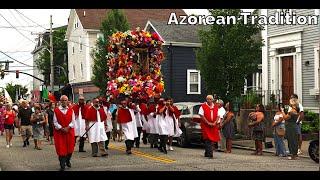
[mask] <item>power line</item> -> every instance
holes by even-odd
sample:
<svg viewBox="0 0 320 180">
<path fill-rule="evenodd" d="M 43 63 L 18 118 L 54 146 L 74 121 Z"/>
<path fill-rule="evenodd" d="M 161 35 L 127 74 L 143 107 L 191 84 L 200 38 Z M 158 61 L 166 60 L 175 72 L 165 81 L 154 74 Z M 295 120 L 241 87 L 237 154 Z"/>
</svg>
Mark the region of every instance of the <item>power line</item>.
<svg viewBox="0 0 320 180">
<path fill-rule="evenodd" d="M 13 27 L 16 31 L 27 39 L 36 44 L 36 42 L 35 42 L 28 37 L 26 36 L 22 33 L 8 21 L 0 12 L 0 15 L 9 25 Z"/>
<path fill-rule="evenodd" d="M 16 12 L 20 14 L 27 19 L 37 25 L 47 30 L 47 28 L 46 28 L 32 20 L 22 13 L 16 9 L 14 9 Z"/>
<path fill-rule="evenodd" d="M 0 52 L 8 57 L 13 60 L 19 63 L 29 67 L 33 67 L 32 66 L 19 61 L 20 60 L 15 60 L 17 59 L 13 58 L 7 54 L 0 50 Z M 30 57 L 30 59 L 31 59 L 31 58 Z"/>
</svg>

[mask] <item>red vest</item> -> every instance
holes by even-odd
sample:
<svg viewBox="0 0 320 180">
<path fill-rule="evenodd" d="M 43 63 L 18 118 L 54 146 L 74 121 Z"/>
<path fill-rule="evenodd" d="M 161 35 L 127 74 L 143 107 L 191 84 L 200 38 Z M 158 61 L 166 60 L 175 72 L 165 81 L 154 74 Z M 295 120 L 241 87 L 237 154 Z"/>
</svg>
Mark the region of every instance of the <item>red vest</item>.
<svg viewBox="0 0 320 180">
<path fill-rule="evenodd" d="M 213 107 L 214 108 L 210 108 L 207 104 L 208 103 L 204 103 L 200 106 L 203 108 L 204 113 L 204 117 L 210 122 L 215 122 L 217 118 L 218 108 L 215 104 Z"/>
<path fill-rule="evenodd" d="M 92 106 L 87 109 L 85 119 L 88 121 L 97 121 L 97 110 Z M 106 121 L 107 117 L 106 113 L 105 112 L 103 107 L 101 105 L 99 109 L 99 111 L 98 109 L 100 116 L 100 120 L 102 121 Z"/>
<path fill-rule="evenodd" d="M 81 106 L 78 104 L 75 105 L 71 108 L 75 111 L 74 112 L 76 117 L 80 116 L 79 115 L 79 110 L 81 107 L 81 113 L 83 120 L 85 117 L 87 107 L 85 105 Z"/>
<path fill-rule="evenodd" d="M 118 107 L 117 118 L 118 123 L 126 123 L 132 121 L 131 113 L 130 113 L 129 109 L 119 108 Z"/>
<path fill-rule="evenodd" d="M 139 106 L 141 110 L 141 114 L 144 115 L 148 115 L 148 108 L 146 104 L 145 103 L 141 103 Z"/>
<path fill-rule="evenodd" d="M 156 113 L 157 109 L 156 111 L 156 105 L 154 104 L 150 104 L 148 108 L 148 114 L 152 113 Z"/>
<path fill-rule="evenodd" d="M 58 122 L 63 128 L 69 126 L 69 124 L 70 124 L 72 120 L 72 116 L 73 110 L 72 108 L 68 108 L 67 113 L 65 114 L 62 113 L 58 107 L 54 109 L 54 114 L 55 112 L 56 116 Z"/>
<path fill-rule="evenodd" d="M 57 156 L 65 156 L 69 154 L 72 154 L 74 150 L 75 140 L 75 135 L 74 128 L 70 128 L 68 132 L 66 133 L 60 130 L 56 130 L 56 128 L 55 127 L 53 132 L 54 138 L 55 145 Z M 54 112 L 56 116 L 58 122 L 63 128 L 69 126 L 72 120 L 73 109 L 71 108 L 68 109 L 66 114 L 63 114 L 58 107 L 54 109 Z"/>
</svg>

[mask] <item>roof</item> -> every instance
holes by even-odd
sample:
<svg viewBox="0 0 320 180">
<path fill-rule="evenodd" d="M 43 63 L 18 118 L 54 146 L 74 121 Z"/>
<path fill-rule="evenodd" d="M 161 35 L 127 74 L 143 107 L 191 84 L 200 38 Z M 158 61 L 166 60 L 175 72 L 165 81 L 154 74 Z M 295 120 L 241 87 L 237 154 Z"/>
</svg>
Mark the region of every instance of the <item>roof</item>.
<svg viewBox="0 0 320 180">
<path fill-rule="evenodd" d="M 146 24 L 149 19 L 164 21 L 168 21 L 168 19 L 170 15 L 170 13 L 174 12 L 178 15 L 186 15 L 186 13 L 181 9 L 123 9 L 124 13 L 126 16 L 128 20 L 129 24 L 132 29 L 139 27 L 143 28 Z M 109 9 L 75 9 L 76 12 L 84 29 L 94 29 L 98 30 L 100 29 L 101 23 L 106 16 L 107 12 L 111 10 Z"/>
<path fill-rule="evenodd" d="M 199 25 L 173 25 L 175 24 L 168 25 L 166 21 L 162 21 L 150 20 L 150 22 L 155 29 L 164 40 L 164 41 L 169 42 L 178 42 L 197 43 L 201 43 L 198 33 L 200 29 L 206 28 L 209 26 Z"/>
</svg>

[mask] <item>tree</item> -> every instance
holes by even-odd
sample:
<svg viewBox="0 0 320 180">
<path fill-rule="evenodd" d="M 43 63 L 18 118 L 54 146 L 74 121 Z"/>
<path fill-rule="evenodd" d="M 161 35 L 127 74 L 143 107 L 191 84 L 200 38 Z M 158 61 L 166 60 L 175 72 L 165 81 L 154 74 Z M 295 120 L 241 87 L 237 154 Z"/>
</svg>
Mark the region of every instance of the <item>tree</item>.
<svg viewBox="0 0 320 180">
<path fill-rule="evenodd" d="M 127 19 L 122 10 L 116 9 L 111 9 L 107 14 L 105 19 L 102 22 L 101 27 L 101 31 L 103 35 L 103 37 L 99 37 L 96 43 L 96 47 L 97 48 L 92 51 L 91 55 L 93 59 L 93 72 L 92 81 L 94 85 L 100 88 L 100 95 L 105 95 L 108 78 L 106 74 L 108 71 L 106 56 L 107 56 L 107 48 L 109 40 L 108 38 L 114 33 L 118 31 L 122 31 L 122 32 L 126 31 L 130 29 Z"/>
<path fill-rule="evenodd" d="M 16 100 L 16 95 L 17 91 L 19 93 L 20 91 L 20 96 L 23 97 L 27 95 L 28 90 L 26 86 L 18 85 L 20 84 L 13 85 L 13 83 L 7 83 L 5 88 L 8 93 L 10 96 L 13 102 L 16 102 L 17 98 Z"/>
<path fill-rule="evenodd" d="M 202 47 L 196 50 L 197 67 L 198 67 L 205 82 L 207 93 L 216 94 L 226 100 L 232 100 L 236 97 L 239 97 L 245 82 L 245 77 L 257 70 L 257 66 L 261 57 L 261 53 L 262 41 L 257 36 L 263 28 L 256 23 L 252 24 L 249 20 L 247 24 L 242 21 L 238 21 L 234 24 L 227 24 L 223 25 L 217 24 L 210 25 L 210 30 L 201 29 L 199 32 L 200 39 L 202 43 Z M 235 16 L 240 18 L 241 9 L 212 9 L 208 11 L 215 17 L 220 17 Z"/>
<path fill-rule="evenodd" d="M 66 71 L 68 69 L 67 65 L 67 61 L 66 57 L 67 53 L 67 43 L 68 42 L 64 41 L 66 31 L 66 27 L 61 27 L 53 30 L 53 54 L 54 54 L 53 58 L 53 62 L 54 66 L 58 65 L 62 66 Z M 40 54 L 39 58 L 35 61 L 36 66 L 44 76 L 47 85 L 51 84 L 50 83 L 50 75 L 51 71 L 50 64 L 50 54 L 48 50 L 50 49 L 49 42 L 50 42 L 49 37 L 48 35 L 44 35 L 43 39 L 44 49 Z M 56 84 L 63 84 L 67 83 L 68 79 L 68 77 L 66 77 L 62 71 L 59 71 L 59 69 L 55 67 L 54 78 L 55 85 Z"/>
</svg>

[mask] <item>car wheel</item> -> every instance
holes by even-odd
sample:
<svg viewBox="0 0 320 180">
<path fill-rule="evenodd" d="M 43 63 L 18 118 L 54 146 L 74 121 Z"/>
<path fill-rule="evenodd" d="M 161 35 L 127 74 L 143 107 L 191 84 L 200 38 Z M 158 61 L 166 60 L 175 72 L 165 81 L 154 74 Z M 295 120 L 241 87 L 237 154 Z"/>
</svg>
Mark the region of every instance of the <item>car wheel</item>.
<svg viewBox="0 0 320 180">
<path fill-rule="evenodd" d="M 182 134 L 180 136 L 177 141 L 177 143 L 179 147 L 183 147 L 184 148 L 189 146 L 189 143 L 186 132 L 185 130 L 182 130 Z"/>
<path fill-rule="evenodd" d="M 319 163 L 319 142 L 315 141 L 314 141 L 310 143 L 308 150 L 309 155 L 311 159 L 317 163 Z"/>
</svg>

